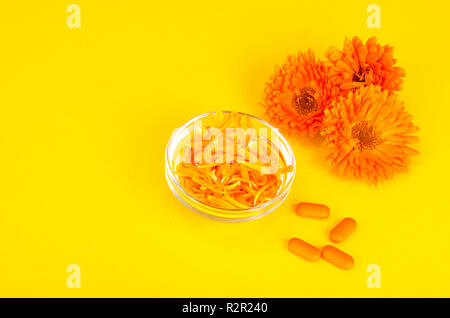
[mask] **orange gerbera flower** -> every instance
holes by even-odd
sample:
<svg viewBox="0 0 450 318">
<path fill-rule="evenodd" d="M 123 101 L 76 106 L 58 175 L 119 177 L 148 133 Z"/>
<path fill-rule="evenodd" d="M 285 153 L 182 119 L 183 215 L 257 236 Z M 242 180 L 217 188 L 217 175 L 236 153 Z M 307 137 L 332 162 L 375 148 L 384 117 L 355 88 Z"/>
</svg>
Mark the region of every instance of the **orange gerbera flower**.
<svg viewBox="0 0 450 318">
<path fill-rule="evenodd" d="M 296 56 L 288 56 L 287 61 L 281 66 L 276 68 L 275 73 L 266 85 L 263 105 L 266 107 L 266 111 L 272 122 L 280 128 L 284 128 L 295 131 L 300 134 L 308 133 L 314 136 L 322 125 L 323 112 L 330 104 L 330 99 L 338 94 L 338 90 L 328 78 L 328 72 L 327 68 L 323 62 L 317 61 L 312 51 L 309 50 L 305 53 L 300 53 Z"/>
<path fill-rule="evenodd" d="M 324 121 L 325 128 L 322 132 L 327 144 L 331 145 L 335 150 L 328 156 L 339 172 L 345 175 L 357 178 L 364 178 L 375 183 L 380 180 L 389 179 L 399 172 L 407 170 L 413 156 L 419 152 L 409 146 L 418 141 L 418 137 L 413 135 L 418 129 L 411 121 L 412 116 L 406 112 L 402 102 L 398 100 L 397 95 L 373 85 L 367 87 L 362 87 L 354 92 L 350 91 L 347 97 L 341 97 L 333 101 L 333 105 L 329 110 L 325 110 Z"/>
<path fill-rule="evenodd" d="M 367 40 L 365 44 L 356 36 L 351 40 L 345 39 L 343 51 L 335 47 L 331 47 L 325 54 L 329 61 L 330 70 L 329 75 L 340 88 L 344 96 L 350 90 L 355 88 L 372 84 L 380 86 L 384 89 L 391 91 L 398 91 L 402 89 L 403 77 L 405 76 L 405 72 L 403 68 L 393 66 L 397 62 L 393 57 L 393 47 L 383 46 L 377 43 L 377 39 L 373 37 Z"/>
</svg>

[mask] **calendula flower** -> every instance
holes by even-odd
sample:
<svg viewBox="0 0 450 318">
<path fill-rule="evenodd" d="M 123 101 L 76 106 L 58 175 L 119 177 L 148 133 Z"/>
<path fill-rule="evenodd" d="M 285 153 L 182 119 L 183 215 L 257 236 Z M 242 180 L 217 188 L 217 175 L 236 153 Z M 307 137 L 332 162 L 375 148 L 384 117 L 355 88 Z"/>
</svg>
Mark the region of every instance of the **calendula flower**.
<svg viewBox="0 0 450 318">
<path fill-rule="evenodd" d="M 324 121 L 325 128 L 322 132 L 327 144 L 334 148 L 328 158 L 341 174 L 352 177 L 366 179 L 375 183 L 380 180 L 392 178 L 396 173 L 405 171 L 410 164 L 412 156 L 419 152 L 410 146 L 418 141 L 418 137 L 413 134 L 419 130 L 411 121 L 412 116 L 406 112 L 402 102 L 398 98 L 396 94 L 372 85 L 367 87 L 362 87 L 354 91 L 350 91 L 346 97 L 341 97 L 333 102 L 333 106 L 329 109 L 325 110 Z"/>
<path fill-rule="evenodd" d="M 356 36 L 352 40 L 346 39 L 344 42 L 344 48 L 341 50 L 335 47 L 331 47 L 325 54 L 328 60 L 327 64 L 330 68 L 329 75 L 333 80 L 341 89 L 341 94 L 345 95 L 349 90 L 372 84 L 377 85 L 384 89 L 391 91 L 398 91 L 402 89 L 403 77 L 405 76 L 405 72 L 403 68 L 395 66 L 396 61 L 393 57 L 393 47 L 379 45 L 375 37 L 369 38 L 365 44 Z"/>
<path fill-rule="evenodd" d="M 296 56 L 288 56 L 287 61 L 281 66 L 276 68 L 275 73 L 266 85 L 265 91 L 265 95 L 263 104 L 271 121 L 280 128 L 282 128 L 302 134 L 308 133 L 314 136 L 322 125 L 323 112 L 330 104 L 331 98 L 338 94 L 338 90 L 328 78 L 328 70 L 323 62 L 317 61 L 312 51 L 309 50 L 305 53 L 300 53 Z"/>
</svg>

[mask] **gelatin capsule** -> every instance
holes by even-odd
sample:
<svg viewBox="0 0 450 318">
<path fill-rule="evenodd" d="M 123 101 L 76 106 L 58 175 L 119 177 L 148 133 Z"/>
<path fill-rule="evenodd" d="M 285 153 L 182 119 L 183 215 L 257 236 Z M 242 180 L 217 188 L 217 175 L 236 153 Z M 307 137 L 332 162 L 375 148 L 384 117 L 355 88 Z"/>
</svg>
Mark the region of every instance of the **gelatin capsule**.
<svg viewBox="0 0 450 318">
<path fill-rule="evenodd" d="M 325 205 L 312 203 L 302 202 L 297 205 L 296 210 L 297 215 L 308 218 L 324 219 L 329 217 L 330 209 Z"/>
<path fill-rule="evenodd" d="M 293 253 L 309 261 L 316 261 L 320 258 L 321 254 L 320 250 L 316 247 L 300 239 L 296 238 L 292 238 L 291 240 L 290 238 L 288 245 L 288 249 Z"/>
<path fill-rule="evenodd" d="M 330 236 L 330 240 L 335 243 L 339 243 L 345 240 L 349 235 L 355 231 L 357 225 L 356 221 L 352 218 L 344 218 L 341 222 L 332 229 L 329 236 Z"/>
<path fill-rule="evenodd" d="M 328 246 L 323 247 L 321 252 L 322 258 L 338 267 L 343 269 L 348 270 L 352 268 L 354 263 L 354 259 L 348 254 L 331 245 L 326 245 Z"/>
</svg>

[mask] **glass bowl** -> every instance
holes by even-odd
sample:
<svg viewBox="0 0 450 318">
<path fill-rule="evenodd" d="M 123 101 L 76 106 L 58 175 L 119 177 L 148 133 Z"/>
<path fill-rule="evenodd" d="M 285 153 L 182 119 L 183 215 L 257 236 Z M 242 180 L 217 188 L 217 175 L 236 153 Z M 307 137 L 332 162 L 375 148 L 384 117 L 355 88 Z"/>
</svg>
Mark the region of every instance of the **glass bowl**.
<svg viewBox="0 0 450 318">
<path fill-rule="evenodd" d="M 200 201 L 188 193 L 179 183 L 178 177 L 175 173 L 175 168 L 179 151 L 179 146 L 183 139 L 192 133 L 195 122 L 215 112 L 200 115 L 190 120 L 181 127 L 174 131 L 167 145 L 165 155 L 165 173 L 168 184 L 175 196 L 186 206 L 199 214 L 215 220 L 230 222 L 235 222 L 246 221 L 256 219 L 266 215 L 276 209 L 286 198 L 289 193 L 295 174 L 296 169 L 295 158 L 292 150 L 286 139 L 281 135 L 277 129 L 263 120 L 248 114 L 242 113 L 235 113 L 241 116 L 246 116 L 251 125 L 256 128 L 265 128 L 270 132 L 271 136 L 277 136 L 273 144 L 277 147 L 282 158 L 287 166 L 292 165 L 293 169 L 282 179 L 282 183 L 276 197 L 269 201 L 256 206 L 243 209 L 234 209 L 220 208 L 209 205 Z M 222 113 L 232 113 L 227 110 Z"/>
</svg>

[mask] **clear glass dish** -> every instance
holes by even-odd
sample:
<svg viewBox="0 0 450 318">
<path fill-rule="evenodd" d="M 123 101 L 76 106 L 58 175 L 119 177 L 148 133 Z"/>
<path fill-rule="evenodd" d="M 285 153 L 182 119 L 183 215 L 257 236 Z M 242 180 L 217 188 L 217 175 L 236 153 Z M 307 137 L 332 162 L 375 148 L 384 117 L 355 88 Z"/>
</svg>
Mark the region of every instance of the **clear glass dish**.
<svg viewBox="0 0 450 318">
<path fill-rule="evenodd" d="M 271 200 L 260 205 L 243 209 L 232 209 L 220 208 L 209 205 L 202 202 L 190 195 L 179 183 L 178 177 L 175 173 L 175 167 L 179 153 L 178 148 L 182 140 L 192 132 L 196 121 L 210 115 L 210 113 L 206 113 L 198 116 L 185 123 L 181 128 L 175 130 L 167 144 L 165 156 L 165 173 L 168 184 L 175 196 L 186 206 L 192 210 L 204 216 L 217 220 L 229 222 L 235 222 L 246 221 L 256 219 L 268 214 L 277 208 L 286 198 L 289 193 L 295 174 L 296 169 L 295 158 L 292 150 L 286 139 L 280 134 L 278 130 L 263 120 L 248 114 L 240 113 L 236 113 L 240 116 L 246 116 L 251 125 L 256 128 L 265 128 L 277 137 L 274 143 L 287 166 L 292 165 L 293 169 L 283 178 L 281 187 L 278 191 L 277 196 Z M 231 113 L 225 111 L 222 113 Z"/>
</svg>

